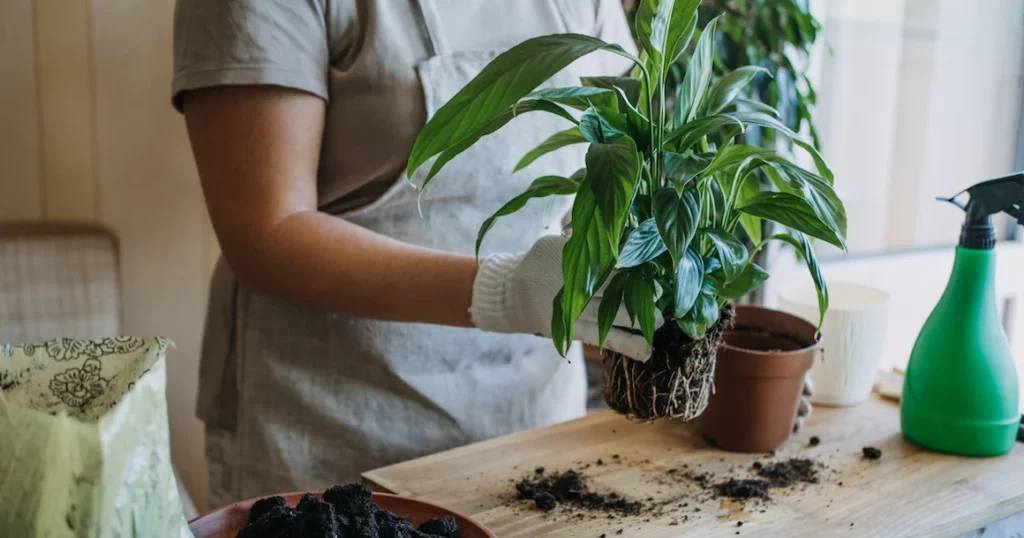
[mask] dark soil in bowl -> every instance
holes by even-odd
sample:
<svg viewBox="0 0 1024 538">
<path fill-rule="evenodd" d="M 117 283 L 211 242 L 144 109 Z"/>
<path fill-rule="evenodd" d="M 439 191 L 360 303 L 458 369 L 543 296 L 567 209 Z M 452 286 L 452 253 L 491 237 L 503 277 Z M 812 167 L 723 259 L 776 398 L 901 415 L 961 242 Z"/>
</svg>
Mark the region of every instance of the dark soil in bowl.
<svg viewBox="0 0 1024 538">
<path fill-rule="evenodd" d="M 258 501 L 251 507 L 248 523 L 238 534 L 239 538 L 459 538 L 459 530 L 455 520 L 450 516 L 429 520 L 420 525 L 418 529 L 405 519 L 376 505 L 369 490 L 357 483 L 329 488 L 321 498 L 307 493 L 295 508 L 290 508 L 284 498 L 278 496 L 268 497 Z"/>
</svg>

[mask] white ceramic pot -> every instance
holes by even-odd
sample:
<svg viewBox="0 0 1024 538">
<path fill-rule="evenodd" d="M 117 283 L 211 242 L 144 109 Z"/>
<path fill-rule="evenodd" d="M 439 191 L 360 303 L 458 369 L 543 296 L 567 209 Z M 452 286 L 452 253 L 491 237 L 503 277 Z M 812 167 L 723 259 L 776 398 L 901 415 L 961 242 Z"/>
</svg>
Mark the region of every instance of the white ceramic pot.
<svg viewBox="0 0 1024 538">
<path fill-rule="evenodd" d="M 889 294 L 879 289 L 848 282 L 828 282 L 830 305 L 822 327 L 823 350 L 809 372 L 816 392 L 810 401 L 817 404 L 837 406 L 849 406 L 862 402 L 870 395 L 879 368 L 889 313 Z M 816 324 L 819 316 L 816 294 L 813 288 L 791 287 L 779 291 L 779 308 Z"/>
</svg>

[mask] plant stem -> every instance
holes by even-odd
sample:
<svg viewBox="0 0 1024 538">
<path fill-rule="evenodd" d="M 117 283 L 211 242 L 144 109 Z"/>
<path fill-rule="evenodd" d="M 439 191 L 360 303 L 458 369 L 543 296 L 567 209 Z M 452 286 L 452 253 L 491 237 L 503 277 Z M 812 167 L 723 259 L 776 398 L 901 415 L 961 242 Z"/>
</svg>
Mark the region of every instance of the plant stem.
<svg viewBox="0 0 1024 538">
<path fill-rule="evenodd" d="M 641 66 L 645 75 L 644 81 L 645 91 L 648 103 L 649 125 L 649 132 L 650 142 L 648 145 L 648 154 L 650 163 L 649 176 L 649 192 L 651 204 L 651 210 L 653 214 L 653 205 L 654 195 L 657 190 L 660 175 L 661 153 L 656 150 L 657 144 L 654 121 L 654 105 L 653 92 L 651 88 L 652 79 L 649 73 Z"/>
<path fill-rule="evenodd" d="M 666 116 L 666 108 L 665 73 L 661 73 L 661 82 L 659 86 L 659 93 L 660 97 L 659 102 L 658 148 L 659 174 L 657 179 L 657 183 L 660 187 L 662 183 L 661 170 L 663 162 L 664 148 L 664 140 Z"/>
</svg>

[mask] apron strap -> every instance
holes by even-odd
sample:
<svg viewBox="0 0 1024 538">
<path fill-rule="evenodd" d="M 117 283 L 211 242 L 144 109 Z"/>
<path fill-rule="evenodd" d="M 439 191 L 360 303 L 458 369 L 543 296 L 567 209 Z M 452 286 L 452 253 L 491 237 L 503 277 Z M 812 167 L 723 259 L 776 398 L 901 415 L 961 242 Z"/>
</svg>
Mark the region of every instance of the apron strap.
<svg viewBox="0 0 1024 538">
<path fill-rule="evenodd" d="M 410 0 L 413 4 L 413 10 L 418 20 L 418 25 L 428 52 L 430 56 L 446 55 L 452 52 L 447 42 L 435 0 Z M 566 19 L 568 13 L 575 13 L 566 4 L 566 0 L 547 0 L 554 9 L 558 18 L 558 22 L 562 32 L 568 32 L 575 31 Z M 523 0 L 504 0 L 511 2 Z"/>
<path fill-rule="evenodd" d="M 442 31 L 438 11 L 433 0 L 411 0 L 414 5 L 414 11 L 418 20 L 418 25 L 428 51 L 430 57 L 448 54 L 449 50 Z"/>
</svg>

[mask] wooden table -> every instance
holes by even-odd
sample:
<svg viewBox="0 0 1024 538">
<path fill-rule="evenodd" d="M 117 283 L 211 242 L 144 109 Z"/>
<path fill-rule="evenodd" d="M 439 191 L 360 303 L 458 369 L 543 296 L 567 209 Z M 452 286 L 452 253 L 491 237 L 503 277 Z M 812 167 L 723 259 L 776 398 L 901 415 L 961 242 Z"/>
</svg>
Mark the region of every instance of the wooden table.
<svg viewBox="0 0 1024 538">
<path fill-rule="evenodd" d="M 826 466 L 821 483 L 791 490 L 773 490 L 771 501 L 743 503 L 710 499 L 692 479 L 666 480 L 666 470 L 686 465 L 691 470 L 711 473 L 717 480 L 748 475 L 751 464 L 765 455 L 727 453 L 707 446 L 688 424 L 666 420 L 647 425 L 632 423 L 611 412 L 599 412 L 578 420 L 502 437 L 368 472 L 362 476 L 369 487 L 424 499 L 463 512 L 492 529 L 500 537 L 606 537 L 751 536 L 846 536 L 927 537 L 956 536 L 1024 511 L 1024 443 L 1002 458 L 970 459 L 937 454 L 908 443 L 899 433 L 898 405 L 873 395 L 866 403 L 850 408 L 816 408 L 804 429 L 781 447 L 770 461 L 797 456 L 813 458 Z M 656 517 L 635 516 L 614 522 L 603 518 L 579 520 L 557 510 L 547 514 L 531 509 L 528 501 L 515 501 L 513 482 L 542 465 L 551 472 L 586 465 L 591 487 L 603 493 L 612 491 L 637 500 L 653 498 L 655 503 L 673 500 L 673 508 L 690 498 L 690 505 Z M 860 457 L 864 445 L 882 449 L 882 459 L 871 462 Z M 807 447 L 811 435 L 821 438 L 818 447 Z M 703 492 L 704 501 L 692 500 Z"/>
</svg>

